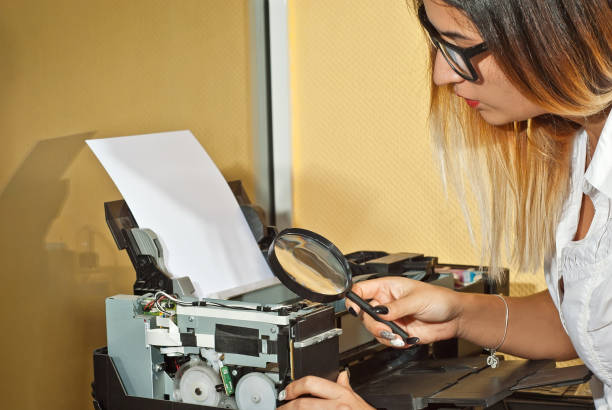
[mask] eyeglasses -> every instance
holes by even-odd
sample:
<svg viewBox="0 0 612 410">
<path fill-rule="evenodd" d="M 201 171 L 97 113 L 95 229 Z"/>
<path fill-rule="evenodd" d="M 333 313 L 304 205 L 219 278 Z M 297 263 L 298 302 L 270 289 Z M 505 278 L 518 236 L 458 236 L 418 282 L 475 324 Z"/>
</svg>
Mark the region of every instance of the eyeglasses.
<svg viewBox="0 0 612 410">
<path fill-rule="evenodd" d="M 477 73 L 471 62 L 471 58 L 488 50 L 485 42 L 479 44 L 468 48 L 461 48 L 442 39 L 440 35 L 428 18 L 425 11 L 425 7 L 421 5 L 418 11 L 418 16 L 421 23 L 425 29 L 432 43 L 442 54 L 452 69 L 463 78 L 471 82 L 476 82 L 479 78 Z"/>
</svg>

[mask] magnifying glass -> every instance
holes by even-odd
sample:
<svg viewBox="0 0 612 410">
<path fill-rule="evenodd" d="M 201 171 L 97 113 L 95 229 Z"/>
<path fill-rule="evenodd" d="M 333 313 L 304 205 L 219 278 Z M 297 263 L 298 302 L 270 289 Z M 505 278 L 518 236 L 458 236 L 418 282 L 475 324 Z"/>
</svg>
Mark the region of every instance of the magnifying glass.
<svg viewBox="0 0 612 410">
<path fill-rule="evenodd" d="M 325 303 L 335 301 L 346 297 L 357 305 L 362 310 L 378 321 L 387 325 L 408 344 L 414 344 L 414 338 L 410 338 L 406 332 L 393 322 L 380 318 L 371 305 L 351 291 L 352 283 L 352 274 L 348 263 L 338 248 L 325 238 L 311 231 L 298 228 L 291 228 L 282 231 L 275 237 L 268 251 L 268 259 L 274 273 L 285 286 L 298 295 L 311 301 Z"/>
</svg>

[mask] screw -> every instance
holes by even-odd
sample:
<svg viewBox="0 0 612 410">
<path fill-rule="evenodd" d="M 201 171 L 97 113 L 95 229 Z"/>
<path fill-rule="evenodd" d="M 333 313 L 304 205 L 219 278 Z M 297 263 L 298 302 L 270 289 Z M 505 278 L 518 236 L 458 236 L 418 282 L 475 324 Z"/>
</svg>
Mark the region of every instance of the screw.
<svg viewBox="0 0 612 410">
<path fill-rule="evenodd" d="M 188 322 L 193 322 L 194 321 L 194 317 L 193 316 L 189 316 L 188 320 L 190 321 Z"/>
<path fill-rule="evenodd" d="M 271 333 L 274 334 L 277 332 L 277 328 L 276 327 L 272 327 L 270 330 Z"/>
<path fill-rule="evenodd" d="M 252 402 L 255 403 L 259 403 L 261 400 L 260 396 L 256 394 L 254 394 L 251 398 Z"/>
</svg>

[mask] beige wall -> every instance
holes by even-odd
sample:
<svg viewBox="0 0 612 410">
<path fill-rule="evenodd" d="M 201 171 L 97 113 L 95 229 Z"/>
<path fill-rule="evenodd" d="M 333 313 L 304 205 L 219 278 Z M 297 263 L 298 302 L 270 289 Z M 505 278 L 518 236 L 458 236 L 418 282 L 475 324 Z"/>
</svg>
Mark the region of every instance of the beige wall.
<svg viewBox="0 0 612 410">
<path fill-rule="evenodd" d="M 83 142 L 86 137 L 98 138 L 190 128 L 229 179 L 243 179 L 249 193 L 253 193 L 253 159 L 250 134 L 250 106 L 248 1 L 244 0 L 183 0 L 178 2 L 159 0 L 24 0 L 0 2 L 0 139 L 0 253 L 3 293 L 0 388 L 0 407 L 4 409 L 87 409 L 91 408 L 92 350 L 105 345 L 104 298 L 120 292 L 130 292 L 135 275 L 125 254 L 117 250 L 104 221 L 103 202 L 121 198 L 110 179 Z"/>
<path fill-rule="evenodd" d="M 14 409 L 85 409 L 90 408 L 91 350 L 105 344 L 104 297 L 121 292 L 130 292 L 134 274 L 125 254 L 117 251 L 104 222 L 102 203 L 121 196 L 84 143 L 86 139 L 190 128 L 229 179 L 243 179 L 250 194 L 254 192 L 250 113 L 247 0 L 127 0 L 25 0 L 0 2 L 0 75 L 3 90 L 0 102 L 0 252 L 4 295 L 0 407 Z M 427 87 L 424 42 L 402 0 L 311 0 L 290 2 L 291 50 L 293 104 L 295 224 L 325 234 L 347 252 L 359 249 L 410 250 L 435 255 L 446 261 L 475 263 L 478 259 L 455 201 L 446 202 L 425 134 Z M 542 287 L 543 283 L 527 277 L 518 292 Z"/>
<path fill-rule="evenodd" d="M 417 18 L 407 9 L 405 0 L 309 0 L 290 2 L 294 150 L 295 222 L 299 226 L 319 232 L 337 244 L 344 253 L 362 249 L 417 252 L 438 256 L 441 261 L 470 264 L 479 264 L 479 252 L 471 243 L 464 219 L 452 190 L 447 201 L 425 129 L 429 89 L 426 61 L 426 41 L 419 30 Z M 546 288 L 541 275 L 513 275 L 512 294 L 522 295 Z"/>
</svg>

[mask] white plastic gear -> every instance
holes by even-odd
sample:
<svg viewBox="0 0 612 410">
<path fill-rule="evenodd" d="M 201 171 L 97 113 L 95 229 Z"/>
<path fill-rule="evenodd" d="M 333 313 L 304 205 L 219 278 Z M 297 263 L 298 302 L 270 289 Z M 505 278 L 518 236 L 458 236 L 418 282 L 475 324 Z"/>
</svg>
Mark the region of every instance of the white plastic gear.
<svg viewBox="0 0 612 410">
<path fill-rule="evenodd" d="M 175 389 L 174 398 L 186 403 L 211 406 L 218 406 L 226 394 L 216 391 L 216 386 L 222 383 L 220 376 L 217 372 L 201 360 L 193 359 L 182 366 L 177 373 L 175 380 Z"/>
<path fill-rule="evenodd" d="M 254 372 L 244 375 L 237 383 L 235 396 L 238 409 L 243 410 L 272 410 L 276 409 L 276 405 L 277 391 L 274 383 L 269 377 L 262 373 Z"/>
</svg>

